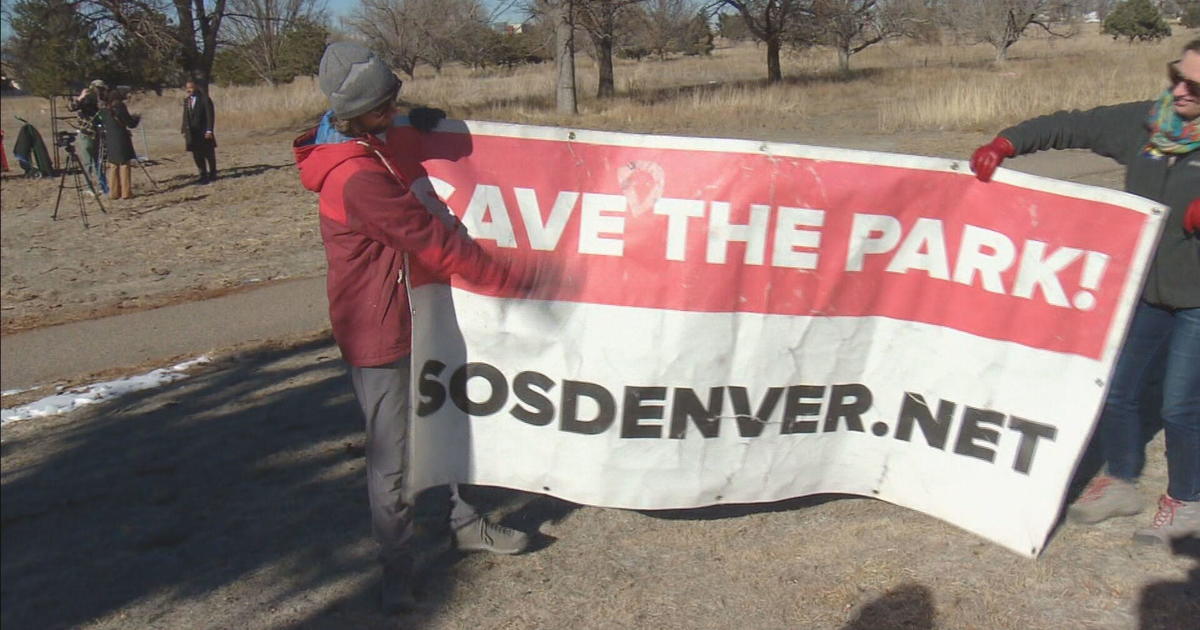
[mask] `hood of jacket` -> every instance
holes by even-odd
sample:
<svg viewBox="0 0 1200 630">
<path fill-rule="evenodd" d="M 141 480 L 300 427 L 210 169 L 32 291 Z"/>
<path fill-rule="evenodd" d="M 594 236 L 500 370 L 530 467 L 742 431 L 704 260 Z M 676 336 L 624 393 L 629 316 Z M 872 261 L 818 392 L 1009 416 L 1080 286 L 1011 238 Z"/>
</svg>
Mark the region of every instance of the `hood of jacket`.
<svg viewBox="0 0 1200 630">
<path fill-rule="evenodd" d="M 316 144 L 316 131 L 314 127 L 300 136 L 293 141 L 293 151 L 302 184 L 308 190 L 319 193 L 329 175 L 336 167 L 349 160 L 360 158 L 373 159 L 373 152 L 357 140 L 326 144 Z"/>
</svg>

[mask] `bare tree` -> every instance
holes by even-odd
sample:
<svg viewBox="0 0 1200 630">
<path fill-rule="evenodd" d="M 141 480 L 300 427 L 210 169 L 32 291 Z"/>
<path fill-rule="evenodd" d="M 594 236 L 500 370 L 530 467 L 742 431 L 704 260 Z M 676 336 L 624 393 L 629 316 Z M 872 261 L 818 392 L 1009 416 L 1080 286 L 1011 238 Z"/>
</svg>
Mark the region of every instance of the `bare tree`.
<svg viewBox="0 0 1200 630">
<path fill-rule="evenodd" d="M 688 23 L 696 15 L 696 8 L 687 0 L 649 0 L 644 7 L 644 25 L 641 38 L 643 44 L 650 51 L 658 55 L 660 59 L 665 58 L 667 52 L 678 47 Z"/>
<path fill-rule="evenodd" d="M 577 23 L 577 5 L 586 0 L 525 0 L 524 8 L 532 21 L 539 23 L 548 29 L 553 35 L 553 46 L 556 69 L 555 89 L 556 109 L 559 114 L 574 115 L 578 113 L 575 68 L 575 34 Z"/>
<path fill-rule="evenodd" d="M 909 34 L 922 20 L 912 0 L 814 0 L 811 7 L 812 20 L 797 30 L 801 45 L 812 43 L 823 43 L 835 48 L 838 54 L 839 71 L 846 74 L 849 70 L 851 56 L 887 39 Z"/>
<path fill-rule="evenodd" d="M 598 68 L 597 98 L 612 97 L 615 93 L 615 86 L 613 62 L 613 52 L 622 15 L 633 5 L 640 4 L 646 0 L 577 0 L 576 5 L 577 23 L 587 34 L 593 46 Z"/>
<path fill-rule="evenodd" d="M 418 64 L 425 63 L 440 71 L 444 64 L 455 59 L 479 60 L 479 47 L 488 45 L 488 21 L 490 17 L 479 0 L 360 0 L 360 4 L 343 22 L 346 27 L 366 39 L 369 46 L 378 53 L 392 66 L 412 77 Z"/>
<path fill-rule="evenodd" d="M 957 30 L 976 42 L 985 42 L 993 46 L 997 64 L 1006 61 L 1009 49 L 1033 27 L 1038 27 L 1055 37 L 1068 37 L 1074 34 L 1074 25 L 1056 23 L 1052 21 L 1053 16 L 1068 13 L 1072 0 L 956 0 L 949 3 L 948 10 L 951 22 Z"/>
<path fill-rule="evenodd" d="M 325 19 L 323 0 L 229 0 L 229 12 L 226 16 L 226 31 L 237 55 L 261 80 L 271 85 L 275 85 L 282 62 L 283 49 L 286 35 L 304 21 L 311 23 L 323 23 Z"/>
<path fill-rule="evenodd" d="M 483 6 L 481 0 L 408 0 L 412 22 L 416 28 L 416 36 L 422 39 L 422 59 L 440 72 L 444 64 L 452 60 L 477 60 L 483 58 L 494 44 L 489 36 L 492 32 L 488 22 L 489 15 Z"/>
<path fill-rule="evenodd" d="M 555 34 L 556 86 L 556 109 L 559 113 L 573 115 L 578 114 L 574 57 L 575 49 L 574 35 L 575 27 L 575 0 L 546 0 Z"/>
<path fill-rule="evenodd" d="M 149 49 L 178 49 L 183 69 L 191 78 L 203 84 L 209 81 L 219 42 L 218 36 L 227 12 L 227 0 L 83 0 L 81 4 L 91 19 L 102 25 L 106 24 L 119 27 L 127 37 L 133 37 L 144 42 Z M 171 15 L 173 20 L 155 20 L 152 16 Z"/>
<path fill-rule="evenodd" d="M 342 20 L 346 28 L 364 38 L 368 46 L 381 56 L 390 67 L 399 69 L 411 78 L 421 58 L 420 43 L 416 38 L 405 9 L 405 0 L 360 0 L 358 7 Z"/>
<path fill-rule="evenodd" d="M 767 62 L 767 77 L 769 82 L 778 82 L 782 80 L 780 57 L 780 50 L 790 31 L 794 31 L 803 21 L 812 19 L 811 5 L 813 0 L 724 0 L 723 4 L 731 7 L 740 12 L 751 34 L 757 39 L 766 44 Z"/>
</svg>

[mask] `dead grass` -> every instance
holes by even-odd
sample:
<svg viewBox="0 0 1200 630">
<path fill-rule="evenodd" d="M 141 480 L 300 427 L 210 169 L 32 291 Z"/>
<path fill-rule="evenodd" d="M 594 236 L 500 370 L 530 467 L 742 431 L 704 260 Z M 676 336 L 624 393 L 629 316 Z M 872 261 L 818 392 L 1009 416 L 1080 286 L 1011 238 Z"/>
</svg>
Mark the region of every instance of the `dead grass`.
<svg viewBox="0 0 1200 630">
<path fill-rule="evenodd" d="M 765 82 L 765 50 L 750 43 L 719 49 L 710 58 L 690 57 L 616 63 L 618 97 L 602 102 L 592 97 L 596 80 L 594 65 L 584 57 L 579 62 L 580 116 L 566 120 L 553 112 L 552 65 L 525 67 L 510 72 L 472 73 L 464 69 L 448 69 L 441 77 L 423 73 L 405 85 L 406 98 L 447 108 L 456 117 L 633 131 L 719 134 L 726 129 L 753 127 L 831 132 L 900 133 L 911 131 L 991 131 L 1032 116 L 1064 108 L 1081 108 L 1151 98 L 1164 87 L 1163 67 L 1194 34 L 1178 30 L 1173 38 L 1159 43 L 1130 46 L 1090 32 L 1067 40 L 1033 37 L 1014 46 L 1008 64 L 994 65 L 990 46 L 922 45 L 901 42 L 871 48 L 854 57 L 849 77 L 837 73 L 835 54 L 824 48 L 792 53 L 784 59 L 785 81 L 772 86 Z"/>
<path fill-rule="evenodd" d="M 618 59 L 616 69 L 618 97 L 603 101 L 595 99 L 596 66 L 583 55 L 579 60 L 580 116 L 564 118 L 553 111 L 553 63 L 479 72 L 463 67 L 448 67 L 440 75 L 425 67 L 405 84 L 403 95 L 408 101 L 442 107 L 454 117 L 628 131 L 707 135 L 783 131 L 870 135 L 930 131 L 991 132 L 1028 117 L 1064 108 L 1082 108 L 1153 97 L 1163 86 L 1163 66 L 1193 34 L 1179 29 L 1173 38 L 1154 44 L 1127 45 L 1090 32 L 1066 40 L 1032 37 L 1015 45 L 1006 64 L 992 65 L 993 50 L 985 45 L 920 45 L 903 41 L 874 47 L 852 58 L 853 70 L 847 77 L 837 73 L 834 53 L 820 48 L 786 54 L 784 61 L 785 81 L 774 85 L 765 83 L 764 49 L 748 43 L 718 49 L 711 57 L 683 57 L 635 62 Z M 274 87 L 213 87 L 220 132 L 243 133 L 293 127 L 315 119 L 326 105 L 313 77 Z M 130 108 L 143 114 L 148 128 L 136 142 L 178 144 L 180 89 L 159 95 L 135 95 Z M 16 131 L 12 115 L 22 115 L 48 131 L 49 113 L 44 99 L 5 98 L 3 124 L 8 133 Z"/>
</svg>

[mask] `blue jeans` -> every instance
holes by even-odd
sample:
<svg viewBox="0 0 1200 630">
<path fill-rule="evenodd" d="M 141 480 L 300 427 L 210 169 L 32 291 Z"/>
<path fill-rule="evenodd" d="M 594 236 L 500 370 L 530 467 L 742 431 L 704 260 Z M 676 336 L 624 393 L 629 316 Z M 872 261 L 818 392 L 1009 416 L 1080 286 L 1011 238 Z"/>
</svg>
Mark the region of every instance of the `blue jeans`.
<svg viewBox="0 0 1200 630">
<path fill-rule="evenodd" d="M 1124 345 L 1121 350 L 1099 422 L 1098 437 L 1109 475 L 1126 480 L 1134 480 L 1139 476 L 1145 459 L 1142 421 L 1138 410 L 1147 406 L 1160 415 L 1164 427 L 1168 470 L 1168 494 L 1175 499 L 1186 501 L 1200 501 L 1200 308 L 1171 310 L 1139 301 Z M 1161 374 L 1161 399 L 1148 400 L 1146 395 L 1157 396 L 1157 388 L 1153 386 L 1156 374 Z"/>
</svg>

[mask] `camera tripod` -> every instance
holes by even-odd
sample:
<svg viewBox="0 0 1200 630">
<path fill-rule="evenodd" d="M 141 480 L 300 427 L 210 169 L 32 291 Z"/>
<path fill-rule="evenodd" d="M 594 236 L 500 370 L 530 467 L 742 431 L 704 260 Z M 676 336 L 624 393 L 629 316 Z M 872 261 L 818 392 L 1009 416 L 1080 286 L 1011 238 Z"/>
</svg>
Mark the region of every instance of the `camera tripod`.
<svg viewBox="0 0 1200 630">
<path fill-rule="evenodd" d="M 141 159 L 136 159 L 130 161 L 136 163 L 147 178 L 151 182 L 154 187 L 155 191 L 161 191 L 159 184 L 151 175 L 146 165 L 142 161 Z"/>
<path fill-rule="evenodd" d="M 68 172 L 73 174 L 73 181 L 81 219 L 85 228 L 89 227 L 83 188 L 80 181 L 81 175 L 102 213 L 107 214 L 94 185 L 83 165 L 73 145 L 68 143 L 65 148 L 67 155 L 67 163 L 61 174 L 56 202 L 52 216 L 52 220 L 57 220 L 58 213 Z"/>
</svg>

